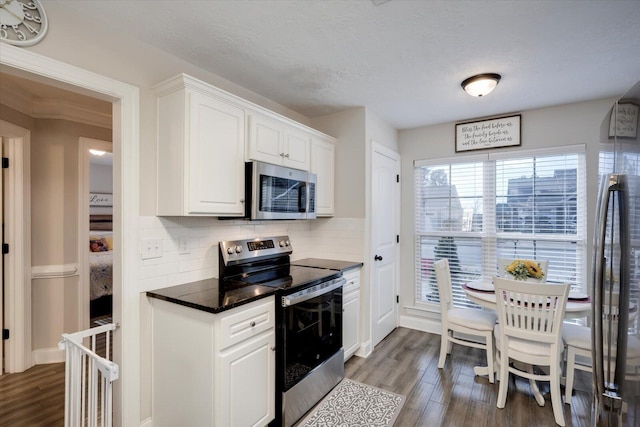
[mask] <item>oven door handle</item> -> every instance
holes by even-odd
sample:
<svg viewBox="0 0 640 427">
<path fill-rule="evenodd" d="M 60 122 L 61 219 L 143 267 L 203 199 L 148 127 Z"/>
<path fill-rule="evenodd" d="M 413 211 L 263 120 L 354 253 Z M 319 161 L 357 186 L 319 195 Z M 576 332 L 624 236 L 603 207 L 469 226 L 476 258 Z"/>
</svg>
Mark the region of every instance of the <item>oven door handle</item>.
<svg viewBox="0 0 640 427">
<path fill-rule="evenodd" d="M 344 277 L 340 277 L 331 281 L 325 286 L 321 286 L 314 290 L 307 292 L 308 290 L 300 291 L 286 296 L 282 296 L 282 306 L 285 307 L 297 304 L 319 296 L 343 286 L 346 283 L 346 279 Z"/>
</svg>

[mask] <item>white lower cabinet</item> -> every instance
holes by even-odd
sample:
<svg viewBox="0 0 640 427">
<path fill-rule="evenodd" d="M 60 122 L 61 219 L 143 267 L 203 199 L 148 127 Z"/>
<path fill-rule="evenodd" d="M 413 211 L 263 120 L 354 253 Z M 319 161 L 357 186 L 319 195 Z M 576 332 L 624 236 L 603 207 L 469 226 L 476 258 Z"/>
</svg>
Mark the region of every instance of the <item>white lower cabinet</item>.
<svg viewBox="0 0 640 427">
<path fill-rule="evenodd" d="M 347 282 L 343 287 L 343 339 L 344 357 L 345 361 L 353 355 L 360 348 L 360 269 L 355 270 L 349 270 L 343 274 Z"/>
<path fill-rule="evenodd" d="M 275 418 L 275 326 L 274 297 L 269 297 L 218 314 L 214 314 L 153 298 L 149 299 L 152 306 L 152 418 L 154 426 L 265 426 Z"/>
</svg>

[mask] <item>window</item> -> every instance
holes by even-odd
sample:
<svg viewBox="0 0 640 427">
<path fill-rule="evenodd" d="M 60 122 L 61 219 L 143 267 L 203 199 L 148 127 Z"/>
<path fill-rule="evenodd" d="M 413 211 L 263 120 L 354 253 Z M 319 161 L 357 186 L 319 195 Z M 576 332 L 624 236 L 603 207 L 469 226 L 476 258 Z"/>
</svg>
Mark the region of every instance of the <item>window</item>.
<svg viewBox="0 0 640 427">
<path fill-rule="evenodd" d="M 416 305 L 439 303 L 439 298 L 432 262 L 442 258 L 449 258 L 455 305 L 473 307 L 473 303 L 467 300 L 461 286 L 472 280 L 483 279 L 488 280 L 497 274 L 497 258 L 546 259 L 550 261 L 547 282 L 570 282 L 573 288 L 580 289 L 586 286 L 586 257 L 585 171 L 584 146 L 552 150 L 542 150 L 507 154 L 474 156 L 438 161 L 417 161 L 415 165 L 415 203 Z"/>
</svg>

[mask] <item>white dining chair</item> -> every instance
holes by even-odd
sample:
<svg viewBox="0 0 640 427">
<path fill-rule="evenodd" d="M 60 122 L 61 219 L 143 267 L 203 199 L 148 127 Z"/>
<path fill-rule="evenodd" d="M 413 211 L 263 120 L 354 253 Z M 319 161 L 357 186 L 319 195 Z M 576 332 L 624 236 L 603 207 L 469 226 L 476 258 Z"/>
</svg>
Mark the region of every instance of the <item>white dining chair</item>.
<svg viewBox="0 0 640 427">
<path fill-rule="evenodd" d="M 576 370 L 592 373 L 592 343 L 591 328 L 584 326 L 565 323 L 562 333 L 565 349 L 566 368 L 565 373 L 565 404 L 571 404 L 574 380 Z M 629 335 L 627 345 L 627 364 L 625 378 L 629 381 L 640 382 L 640 339 L 634 335 Z M 615 324 L 619 319 L 619 296 L 616 292 L 610 295 L 605 292 L 604 301 L 605 316 Z M 632 307 L 629 317 L 629 324 L 635 321 L 637 314 L 637 307 Z M 605 346 L 609 341 L 607 328 L 604 329 Z M 611 362 L 606 366 L 613 366 Z M 615 353 L 610 356 L 615 358 Z"/>
<path fill-rule="evenodd" d="M 451 284 L 451 277 L 448 259 L 441 259 L 434 264 L 440 299 L 442 331 L 440 353 L 438 368 L 443 369 L 447 354 L 451 354 L 452 343 L 485 350 L 487 355 L 488 377 L 490 383 L 494 383 L 494 347 L 493 332 L 497 317 L 494 313 L 484 311 L 476 309 L 453 307 Z M 482 338 L 484 343 L 459 338 L 454 336 L 456 332 L 462 334 Z"/>
<path fill-rule="evenodd" d="M 499 386 L 497 408 L 505 408 L 510 373 L 529 379 L 536 400 L 540 406 L 544 406 L 544 399 L 537 387 L 536 381 L 548 381 L 550 385 L 551 400 L 556 423 L 561 426 L 565 425 L 560 386 L 561 367 L 563 348 L 563 343 L 561 334 L 570 284 L 538 284 L 495 277 L 494 281 L 498 319 L 498 323 L 495 328 L 496 346 L 499 353 Z M 535 373 L 533 366 L 547 366 L 549 372 Z M 526 365 L 526 370 L 519 369 L 519 364 L 510 365 L 509 360 Z"/>
<path fill-rule="evenodd" d="M 502 258 L 498 260 L 498 276 L 505 278 L 514 279 L 510 274 L 506 272 L 506 267 L 514 261 L 514 259 L 508 259 Z M 544 284 L 547 280 L 548 270 L 549 260 L 532 260 L 539 264 L 542 271 L 544 273 L 543 277 L 538 281 Z"/>
<path fill-rule="evenodd" d="M 577 370 L 592 373 L 591 358 L 591 329 L 588 327 L 569 323 L 565 323 L 562 332 L 563 340 L 565 347 L 565 359 L 566 363 L 565 374 L 565 404 L 571 404 L 575 372 Z"/>
</svg>

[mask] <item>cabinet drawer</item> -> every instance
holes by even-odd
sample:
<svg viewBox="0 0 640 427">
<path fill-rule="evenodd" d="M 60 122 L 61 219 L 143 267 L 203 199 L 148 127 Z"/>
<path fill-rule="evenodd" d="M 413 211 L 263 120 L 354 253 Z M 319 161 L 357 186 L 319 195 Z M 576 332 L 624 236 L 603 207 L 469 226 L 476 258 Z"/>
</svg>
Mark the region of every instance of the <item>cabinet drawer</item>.
<svg viewBox="0 0 640 427">
<path fill-rule="evenodd" d="M 343 295 L 351 291 L 358 289 L 360 286 L 359 280 L 360 276 L 360 270 L 351 270 L 344 273 L 343 276 L 347 282 L 343 286 Z"/>
<path fill-rule="evenodd" d="M 275 324 L 274 315 L 274 298 L 269 298 L 265 301 L 261 301 L 234 309 L 232 313 L 226 315 L 220 319 L 220 330 L 221 334 L 220 343 L 220 348 L 223 349 L 236 344 L 270 329 L 274 328 Z"/>
</svg>

